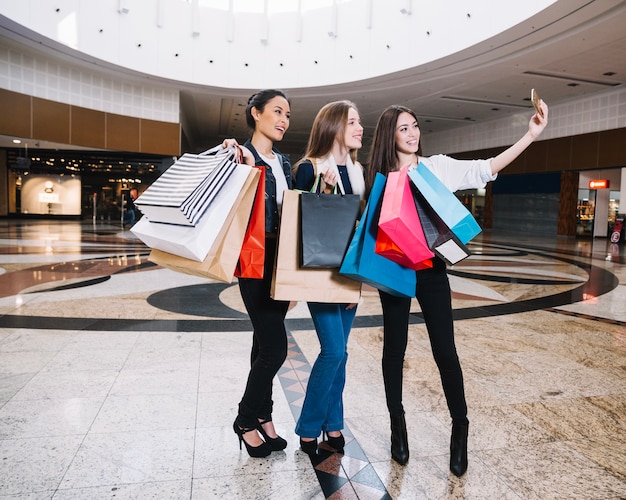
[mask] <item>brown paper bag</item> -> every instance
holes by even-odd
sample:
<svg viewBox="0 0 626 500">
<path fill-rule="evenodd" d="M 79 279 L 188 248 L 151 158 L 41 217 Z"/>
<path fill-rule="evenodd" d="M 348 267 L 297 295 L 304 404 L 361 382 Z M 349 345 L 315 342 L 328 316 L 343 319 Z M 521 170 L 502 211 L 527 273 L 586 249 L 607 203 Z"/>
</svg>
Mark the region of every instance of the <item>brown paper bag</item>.
<svg viewBox="0 0 626 500">
<path fill-rule="evenodd" d="M 149 255 L 149 260 L 163 267 L 182 273 L 213 279 L 227 283 L 232 283 L 235 270 L 249 221 L 258 183 L 260 178 L 260 171 L 252 168 L 236 201 L 228 215 L 225 223 L 210 249 L 204 261 L 200 262 L 165 252 L 154 248 Z"/>
<path fill-rule="evenodd" d="M 300 244 L 299 229 L 300 213 L 299 192 L 293 191 L 284 191 L 279 232 L 277 256 L 271 288 L 271 297 L 276 300 L 333 303 L 355 303 L 359 301 L 361 290 L 361 283 L 339 274 L 338 269 L 299 268 Z"/>
</svg>

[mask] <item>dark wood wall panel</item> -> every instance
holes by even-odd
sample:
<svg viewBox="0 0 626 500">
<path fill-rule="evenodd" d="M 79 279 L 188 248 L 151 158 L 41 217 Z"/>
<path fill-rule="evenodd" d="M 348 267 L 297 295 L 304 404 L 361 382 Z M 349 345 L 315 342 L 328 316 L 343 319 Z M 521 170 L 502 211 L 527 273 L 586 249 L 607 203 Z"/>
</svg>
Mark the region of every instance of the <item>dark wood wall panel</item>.
<svg viewBox="0 0 626 500">
<path fill-rule="evenodd" d="M 71 143 L 101 149 L 106 148 L 105 141 L 105 113 L 84 108 L 76 107 L 71 107 Z"/>
<path fill-rule="evenodd" d="M 572 168 L 575 170 L 581 170 L 597 168 L 598 166 L 598 157 L 599 137 L 597 132 L 568 137 L 572 142 Z"/>
<path fill-rule="evenodd" d="M 607 167 L 626 166 L 626 129 L 615 129 L 606 131 L 599 135 L 598 156 L 598 164 Z"/>
<path fill-rule="evenodd" d="M 33 97 L 32 99 L 33 117 L 32 121 L 33 139 L 62 143 L 70 143 L 70 105 Z"/>
<path fill-rule="evenodd" d="M 535 173 L 540 172 L 542 173 L 548 171 L 547 150 L 547 141 L 541 141 L 535 142 L 526 151 L 524 156 L 525 166 L 525 173 Z"/>
<path fill-rule="evenodd" d="M 180 125 L 176 123 L 168 123 L 151 120 L 141 119 L 141 138 L 140 151 L 167 155 L 172 154 L 172 151 L 180 151 Z"/>
<path fill-rule="evenodd" d="M 547 147 L 546 151 L 547 157 L 547 171 L 558 171 L 569 170 L 572 168 L 571 155 L 572 142 L 570 137 L 565 138 L 559 138 L 547 141 Z"/>
<path fill-rule="evenodd" d="M 32 138 L 31 119 L 32 115 L 31 100 L 30 96 L 19 94 L 5 90 L 0 89 L 0 134 L 5 135 L 11 135 L 19 137 L 28 138 Z"/>
<path fill-rule="evenodd" d="M 138 118 L 106 113 L 106 146 L 108 149 L 125 151 L 140 151 L 140 119 Z"/>
<path fill-rule="evenodd" d="M 564 236 L 575 236 L 577 222 L 576 218 L 577 212 L 579 177 L 579 173 L 574 171 L 562 171 L 561 176 L 559 204 L 559 214 L 557 224 L 557 234 Z"/>
<path fill-rule="evenodd" d="M 626 128 L 604 131 L 534 142 L 521 155 L 502 171 L 500 175 L 555 172 L 571 170 L 579 171 L 626 166 Z M 499 152 L 492 149 L 459 152 L 451 155 L 458 159 L 487 158 L 494 156 Z"/>
</svg>

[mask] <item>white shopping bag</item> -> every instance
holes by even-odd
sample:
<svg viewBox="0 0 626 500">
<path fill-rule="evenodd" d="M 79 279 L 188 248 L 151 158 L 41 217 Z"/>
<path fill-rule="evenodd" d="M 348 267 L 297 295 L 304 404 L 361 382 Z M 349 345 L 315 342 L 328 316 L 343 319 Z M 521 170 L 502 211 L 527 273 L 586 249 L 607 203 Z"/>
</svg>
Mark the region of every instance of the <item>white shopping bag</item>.
<svg viewBox="0 0 626 500">
<path fill-rule="evenodd" d="M 254 168 L 243 164 L 237 164 L 227 181 L 220 190 L 196 226 L 186 226 L 153 222 L 146 216 L 142 217 L 130 230 L 150 248 L 161 250 L 169 253 L 201 262 L 205 259 L 212 245 L 225 223 L 232 208 L 245 185 L 257 178 Z"/>
</svg>

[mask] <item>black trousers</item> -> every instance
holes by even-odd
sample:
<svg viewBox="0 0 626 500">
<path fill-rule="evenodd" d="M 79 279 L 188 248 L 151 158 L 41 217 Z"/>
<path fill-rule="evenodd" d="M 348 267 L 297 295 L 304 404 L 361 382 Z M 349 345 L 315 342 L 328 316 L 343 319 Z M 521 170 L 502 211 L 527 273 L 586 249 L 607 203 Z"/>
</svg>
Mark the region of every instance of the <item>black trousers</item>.
<svg viewBox="0 0 626 500">
<path fill-rule="evenodd" d="M 266 238 L 266 249 L 264 275 L 264 279 L 255 279 L 239 278 L 239 288 L 243 301 L 253 326 L 253 341 L 251 355 L 251 367 L 243 396 L 239 404 L 238 425 L 243 428 L 254 428 L 257 424 L 258 418 L 267 419 L 271 418 L 273 404 L 272 397 L 272 391 L 273 379 L 284 362 L 287 355 L 287 338 L 284 321 L 288 308 L 289 302 L 281 301 L 276 301 L 270 298 L 270 290 L 276 251 L 277 238 Z"/>
<path fill-rule="evenodd" d="M 434 268 L 417 271 L 417 282 L 416 297 L 421 307 L 430 341 L 433 356 L 440 373 L 443 389 L 452 420 L 462 423 L 467 422 L 467 411 L 462 372 L 455 346 L 451 301 L 451 292 L 447 275 L 445 262 L 438 258 L 433 258 Z M 391 416 L 403 415 L 402 394 L 403 364 L 408 338 L 408 327 L 411 298 L 398 298 L 379 290 L 383 310 L 384 324 L 384 341 L 382 366 L 387 405 Z"/>
</svg>

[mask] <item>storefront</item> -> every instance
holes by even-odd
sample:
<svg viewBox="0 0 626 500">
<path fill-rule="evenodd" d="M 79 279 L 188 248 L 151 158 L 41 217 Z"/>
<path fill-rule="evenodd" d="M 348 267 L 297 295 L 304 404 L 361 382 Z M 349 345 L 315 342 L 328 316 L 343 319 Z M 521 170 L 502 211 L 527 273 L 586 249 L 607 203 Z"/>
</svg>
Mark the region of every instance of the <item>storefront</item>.
<svg viewBox="0 0 626 500">
<path fill-rule="evenodd" d="M 580 173 L 579 182 L 577 213 L 577 221 L 576 236 L 607 237 L 612 233 L 618 214 L 623 213 L 625 207 L 620 208 L 621 191 L 620 190 L 622 169 L 608 169 L 600 170 L 584 171 Z"/>
<path fill-rule="evenodd" d="M 109 221 L 121 221 L 131 190 L 136 190 L 139 194 L 148 186 L 173 162 L 172 158 L 151 157 L 103 152 L 59 151 L 36 151 L 27 157 L 18 150 L 13 151 L 9 150 L 7 156 L 8 216 L 29 217 L 51 217 L 90 218 Z"/>
</svg>

